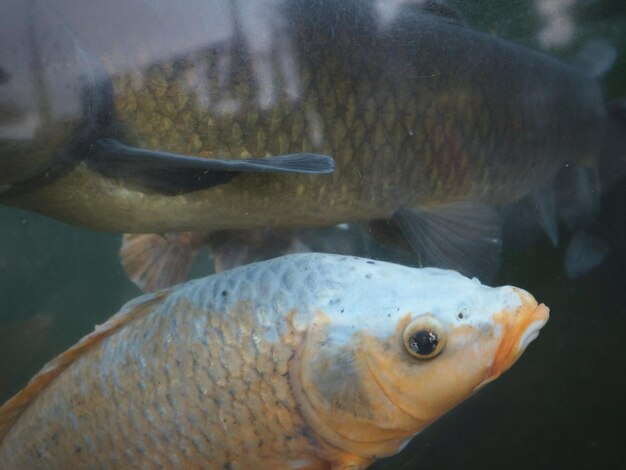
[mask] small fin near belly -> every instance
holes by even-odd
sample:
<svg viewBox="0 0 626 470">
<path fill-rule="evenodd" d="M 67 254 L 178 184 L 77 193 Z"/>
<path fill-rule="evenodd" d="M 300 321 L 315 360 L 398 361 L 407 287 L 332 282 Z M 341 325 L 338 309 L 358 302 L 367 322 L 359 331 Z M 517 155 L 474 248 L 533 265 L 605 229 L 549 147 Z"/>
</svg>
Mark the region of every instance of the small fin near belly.
<svg viewBox="0 0 626 470">
<path fill-rule="evenodd" d="M 606 258 L 609 252 L 609 246 L 607 242 L 595 236 L 582 231 L 573 234 L 565 254 L 564 266 L 566 274 L 569 278 L 574 279 L 592 270 L 601 264 Z"/>
<path fill-rule="evenodd" d="M 467 276 L 474 276 L 485 282 L 493 278 L 499 269 L 502 244 L 502 224 L 498 213 L 494 208 L 483 203 L 471 201 L 461 201 L 427 208 L 400 208 L 393 216 L 414 250 L 419 255 L 422 265 L 456 270 Z"/>
<path fill-rule="evenodd" d="M 206 234 L 198 232 L 180 232 L 178 233 L 152 234 L 124 234 L 120 254 L 120 260 L 129 278 L 141 289 L 145 292 L 153 292 L 186 281 L 191 266 L 206 238 Z"/>
<path fill-rule="evenodd" d="M 111 139 L 99 139 L 92 146 L 86 162 L 89 168 L 107 177 L 114 178 L 142 186 L 148 189 L 170 195 L 182 194 L 227 183 L 240 173 L 245 172 L 264 173 L 321 174 L 333 173 L 335 166 L 334 160 L 329 156 L 311 153 L 303 153 L 236 160 L 205 158 L 182 155 L 127 146 Z"/>
<path fill-rule="evenodd" d="M 104 323 L 96 326 L 93 332 L 84 337 L 76 344 L 45 365 L 29 382 L 24 388 L 0 407 L 0 444 L 4 438 L 21 415 L 47 386 L 51 382 L 87 351 L 96 346 L 105 338 L 126 325 L 134 319 L 150 313 L 155 306 L 163 301 L 169 291 L 163 291 L 152 295 L 142 296 L 126 304 L 123 309 Z"/>
</svg>

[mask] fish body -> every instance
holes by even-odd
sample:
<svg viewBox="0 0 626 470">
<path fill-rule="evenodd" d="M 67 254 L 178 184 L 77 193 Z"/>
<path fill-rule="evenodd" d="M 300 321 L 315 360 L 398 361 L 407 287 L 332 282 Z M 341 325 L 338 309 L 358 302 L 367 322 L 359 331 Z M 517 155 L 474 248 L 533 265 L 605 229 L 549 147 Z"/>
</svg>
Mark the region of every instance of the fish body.
<svg viewBox="0 0 626 470">
<path fill-rule="evenodd" d="M 201 8 L 176 11 L 176 35 L 149 37 L 144 33 L 133 1 L 124 6 L 88 3 L 90 11 L 78 21 L 68 12 L 56 13 L 63 21 L 51 21 L 35 7 L 31 13 L 39 30 L 59 37 L 67 50 L 59 63 L 34 31 L 32 42 L 41 49 L 33 60 L 33 78 L 20 82 L 9 66 L 2 64 L 13 79 L 0 88 L 9 91 L 12 83 L 35 83 L 39 98 L 32 106 L 42 125 L 31 140 L 0 140 L 0 165 L 5 167 L 0 201 L 86 227 L 102 230 L 138 233 L 321 227 L 348 222 L 395 219 L 424 262 L 480 276 L 485 269 L 467 269 L 464 262 L 437 259 L 437 253 L 451 251 L 426 249 L 433 235 L 420 229 L 435 224 L 437 236 L 461 252 L 499 250 L 500 223 L 493 207 L 513 202 L 548 184 L 561 167 L 573 162 L 594 166 L 606 146 L 607 115 L 598 81 L 583 70 L 540 53 L 472 29 L 455 12 L 433 1 L 420 4 L 284 0 L 267 2 L 214 2 L 199 33 L 194 26 Z M 335 163 L 322 174 L 235 172 L 201 168 L 209 162 L 293 155 L 329 155 Z M 60 77 L 67 82 L 75 111 L 61 118 L 50 104 L 54 66 L 71 70 Z M 113 17 L 110 23 L 100 23 L 99 11 Z M 107 35 L 110 29 L 124 31 L 126 35 Z M 440 234 L 462 233 L 460 240 Z M 194 159 L 171 159 L 171 153 Z"/>
<path fill-rule="evenodd" d="M 101 466 L 113 468 L 364 468 L 378 458 L 398 452 L 411 437 L 476 390 L 511 366 L 547 321 L 548 310 L 525 291 L 513 287 L 489 288 L 449 270 L 411 268 L 359 258 L 322 254 L 296 254 L 238 268 L 134 300 L 82 341 L 47 365 L 29 385 L 0 409 L 0 468 L 71 468 Z"/>
<path fill-rule="evenodd" d="M 243 27 L 252 21 L 244 9 L 217 19 L 233 27 L 222 43 L 135 69 L 113 63 L 106 69 L 111 81 L 111 90 L 93 90 L 105 111 L 114 115 L 126 143 L 140 147 L 206 157 L 225 156 L 229 158 L 311 152 L 331 155 L 338 165 L 334 174 L 322 177 L 244 174 L 227 184 L 174 197 L 104 177 L 79 164 L 61 179 L 22 195 L 4 197 L 3 202 L 39 211 L 67 221 L 103 230 L 141 232 L 251 228 L 268 225 L 304 227 L 335 224 L 348 221 L 390 218 L 400 206 L 411 207 L 474 199 L 499 204 L 513 201 L 546 183 L 565 162 L 593 161 L 602 147 L 605 113 L 599 84 L 582 71 L 524 47 L 501 40 L 422 9 L 406 7 L 385 23 L 367 3 L 349 2 L 343 8 L 332 1 L 309 7 L 304 1 L 273 2 L 275 17 L 255 26 L 270 36 L 271 46 L 256 46 L 251 35 L 235 27 L 239 20 Z M 112 133 L 102 122 L 101 135 L 93 128 L 93 139 Z"/>
</svg>

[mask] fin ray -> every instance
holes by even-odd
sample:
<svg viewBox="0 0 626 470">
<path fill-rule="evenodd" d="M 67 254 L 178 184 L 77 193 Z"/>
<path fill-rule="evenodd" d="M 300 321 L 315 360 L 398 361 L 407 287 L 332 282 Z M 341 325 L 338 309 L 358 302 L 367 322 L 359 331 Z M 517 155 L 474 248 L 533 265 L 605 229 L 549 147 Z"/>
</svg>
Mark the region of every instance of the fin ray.
<svg viewBox="0 0 626 470">
<path fill-rule="evenodd" d="M 478 277 L 484 281 L 490 280 L 499 270 L 502 241 L 502 226 L 500 218 L 495 209 L 485 204 L 472 201 L 461 201 L 430 208 L 401 208 L 394 214 L 394 218 L 404 233 L 414 250 L 418 254 L 423 265 L 457 270 L 465 275 Z"/>
<path fill-rule="evenodd" d="M 198 232 L 182 232 L 178 233 L 154 234 L 124 234 L 120 251 L 120 260 L 129 278 L 144 292 L 153 292 L 182 282 L 186 280 L 192 264 L 205 240 L 205 235 Z"/>
</svg>

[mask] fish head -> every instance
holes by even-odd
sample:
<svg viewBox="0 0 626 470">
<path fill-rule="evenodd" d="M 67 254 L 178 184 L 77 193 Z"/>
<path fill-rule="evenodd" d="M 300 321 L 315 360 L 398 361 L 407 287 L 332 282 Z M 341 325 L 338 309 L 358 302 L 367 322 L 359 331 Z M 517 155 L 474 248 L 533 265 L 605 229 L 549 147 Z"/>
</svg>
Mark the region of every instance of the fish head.
<svg viewBox="0 0 626 470">
<path fill-rule="evenodd" d="M 322 307 L 315 315 L 299 352 L 291 380 L 303 414 L 322 441 L 332 448 L 371 459 L 397 453 L 419 431 L 471 395 L 482 386 L 498 377 L 514 363 L 548 320 L 548 310 L 524 290 L 509 286 L 493 288 L 449 270 L 408 268 L 380 263 L 365 269 L 369 272 L 346 276 L 343 297 Z"/>
</svg>

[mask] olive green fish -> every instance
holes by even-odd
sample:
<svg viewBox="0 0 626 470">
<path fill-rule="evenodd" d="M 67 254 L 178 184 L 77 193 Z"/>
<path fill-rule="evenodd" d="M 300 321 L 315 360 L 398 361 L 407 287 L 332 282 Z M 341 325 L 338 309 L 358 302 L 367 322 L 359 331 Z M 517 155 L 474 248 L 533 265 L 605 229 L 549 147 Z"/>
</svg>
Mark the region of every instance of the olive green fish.
<svg viewBox="0 0 626 470">
<path fill-rule="evenodd" d="M 147 7 L 145 2 L 67 2 L 52 13 L 40 2 L 13 3 L 7 11 L 26 9 L 31 29 L 24 27 L 31 80 L 20 80 L 19 56 L 0 57 L 8 81 L 0 86 L 5 96 L 15 87 L 31 87 L 24 107 L 24 123 L 31 123 L 30 132 L 0 133 L 1 202 L 35 211 L 75 224 L 96 229 L 136 233 L 197 232 L 212 233 L 235 230 L 296 229 L 362 221 L 395 221 L 425 265 L 448 267 L 487 279 L 497 269 L 501 242 L 501 222 L 495 208 L 543 190 L 562 167 L 571 163 L 594 167 L 607 147 L 610 123 L 597 79 L 598 67 L 576 67 L 470 28 L 458 13 L 441 2 L 396 2 L 279 0 L 240 2 L 222 0 L 188 8 Z M 157 264 L 163 252 L 148 253 L 149 244 L 141 248 L 142 272 Z M 166 17 L 173 19 L 161 29 L 152 27 Z M 13 92 L 14 108 L 19 109 L 19 93 Z M 550 227 L 549 200 L 545 205 Z"/>
<path fill-rule="evenodd" d="M 548 319 L 548 309 L 523 290 L 508 286 L 493 289 L 450 270 L 412 268 L 360 258 L 315 253 L 297 254 L 245 266 L 136 299 L 69 350 L 48 364 L 26 387 L 0 409 L 0 467 L 14 470 L 46 468 L 209 468 L 248 469 L 362 469 L 379 458 L 399 452 L 412 436 L 510 367 L 537 336 Z"/>
</svg>

